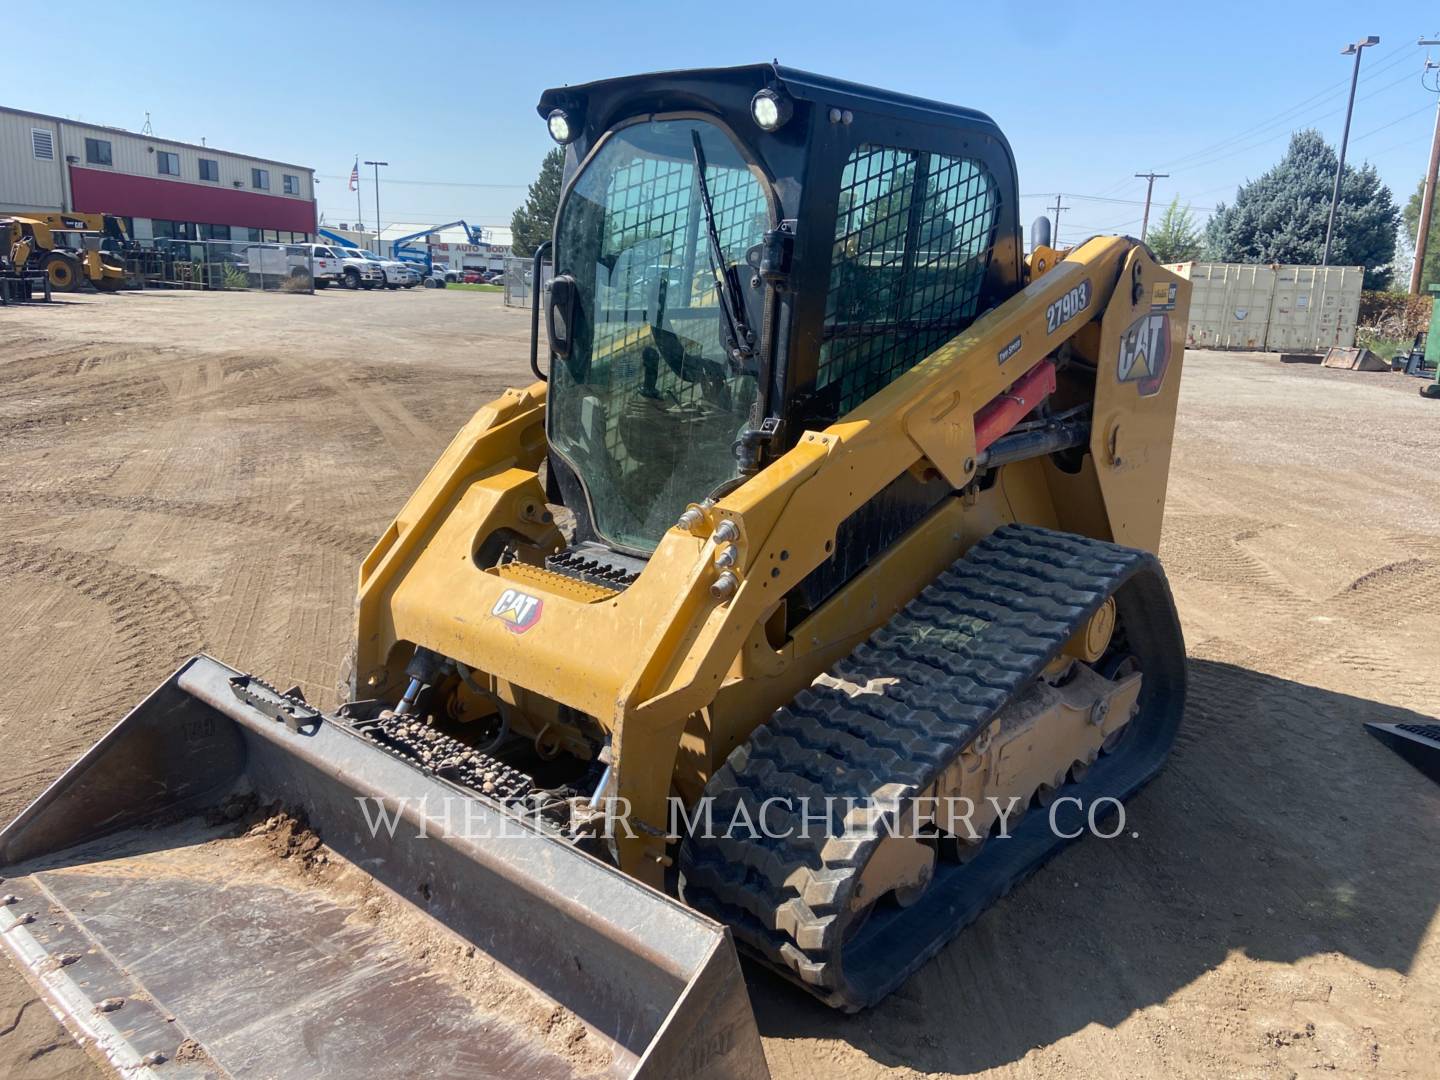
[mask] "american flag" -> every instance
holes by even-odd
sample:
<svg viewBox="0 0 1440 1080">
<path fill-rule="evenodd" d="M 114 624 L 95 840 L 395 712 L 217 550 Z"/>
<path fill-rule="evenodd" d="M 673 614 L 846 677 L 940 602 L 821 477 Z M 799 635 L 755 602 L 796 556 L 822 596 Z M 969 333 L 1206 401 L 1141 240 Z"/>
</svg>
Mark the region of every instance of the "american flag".
<svg viewBox="0 0 1440 1080">
<path fill-rule="evenodd" d="M 349 180 L 349 191 L 357 191 L 359 182 L 358 161 L 358 156 L 352 170 Z"/>
</svg>

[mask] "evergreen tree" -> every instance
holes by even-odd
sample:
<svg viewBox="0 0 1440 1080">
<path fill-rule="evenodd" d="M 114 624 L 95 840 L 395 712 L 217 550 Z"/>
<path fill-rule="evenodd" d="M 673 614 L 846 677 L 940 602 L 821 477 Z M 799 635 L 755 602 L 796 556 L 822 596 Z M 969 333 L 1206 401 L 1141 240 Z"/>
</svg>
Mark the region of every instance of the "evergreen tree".
<svg viewBox="0 0 1440 1080">
<path fill-rule="evenodd" d="M 542 242 L 551 239 L 561 191 L 565 152 L 563 148 L 557 147 L 545 154 L 537 180 L 530 185 L 525 203 L 513 212 L 511 224 L 513 255 L 521 257 L 530 257 Z"/>
<path fill-rule="evenodd" d="M 1440 284 L 1440 211 L 1440 200 L 1432 196 L 1431 225 L 1427 242 L 1425 260 L 1420 282 L 1421 294 L 1429 296 L 1425 289 L 1432 284 Z M 1419 220 L 1425 183 L 1423 177 L 1403 210 L 1403 221 L 1407 240 L 1413 249 L 1417 243 L 1418 238 Z"/>
<path fill-rule="evenodd" d="M 1204 230 L 1206 257 L 1217 261 L 1306 264 L 1320 264 L 1338 156 L 1317 131 L 1306 130 L 1293 133 L 1285 158 L 1263 175 L 1239 188 L 1233 205 L 1220 204 Z M 1330 264 L 1364 266 L 1366 288 L 1384 289 L 1393 275 L 1399 215 L 1392 193 L 1381 182 L 1375 168 L 1367 163 L 1358 168 L 1346 166 L 1334 230 Z"/>
</svg>

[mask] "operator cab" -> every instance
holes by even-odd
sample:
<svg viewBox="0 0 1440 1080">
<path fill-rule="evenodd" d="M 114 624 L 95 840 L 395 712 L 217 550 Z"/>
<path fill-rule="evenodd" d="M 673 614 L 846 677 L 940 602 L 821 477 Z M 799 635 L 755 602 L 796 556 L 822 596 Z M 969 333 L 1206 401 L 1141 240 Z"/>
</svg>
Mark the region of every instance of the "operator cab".
<svg viewBox="0 0 1440 1080">
<path fill-rule="evenodd" d="M 1014 163 L 1008 143 L 992 120 L 978 112 L 768 64 L 622 78 L 545 91 L 537 108 L 555 140 L 566 148 L 564 179 L 550 255 L 556 276 L 548 294 L 548 497 L 573 511 L 577 526 L 572 546 L 549 560 L 552 569 L 612 585 L 626 585 L 689 504 L 719 498 L 791 447 L 804 430 L 827 427 L 1021 288 L 1023 270 Z M 816 603 L 949 492 L 906 476 L 866 508 L 849 544 L 807 584 Z"/>
</svg>

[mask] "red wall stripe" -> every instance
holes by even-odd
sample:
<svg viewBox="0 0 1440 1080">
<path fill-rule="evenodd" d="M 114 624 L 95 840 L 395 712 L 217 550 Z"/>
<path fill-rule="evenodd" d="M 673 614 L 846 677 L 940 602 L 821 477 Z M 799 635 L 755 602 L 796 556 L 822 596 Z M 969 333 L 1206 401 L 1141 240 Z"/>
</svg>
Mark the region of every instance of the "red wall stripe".
<svg viewBox="0 0 1440 1080">
<path fill-rule="evenodd" d="M 314 233 L 316 229 L 315 202 L 281 197 L 227 187 L 201 185 L 70 166 L 73 205 L 76 211 L 199 223 Z M 278 180 L 279 174 L 272 171 L 272 180 Z"/>
</svg>

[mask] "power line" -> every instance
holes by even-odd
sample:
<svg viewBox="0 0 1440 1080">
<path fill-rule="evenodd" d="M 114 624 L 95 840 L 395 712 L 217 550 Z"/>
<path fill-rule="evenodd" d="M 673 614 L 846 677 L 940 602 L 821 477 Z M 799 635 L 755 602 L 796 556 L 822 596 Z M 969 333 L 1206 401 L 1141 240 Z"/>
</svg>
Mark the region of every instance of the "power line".
<svg viewBox="0 0 1440 1080">
<path fill-rule="evenodd" d="M 1434 111 L 1434 105 L 1427 104 L 1418 109 L 1358 136 L 1350 141 L 1358 141 L 1378 133 L 1423 113 L 1430 113 Z"/>
<path fill-rule="evenodd" d="M 529 184 L 488 183 L 447 181 L 391 179 L 387 176 L 386 183 L 414 186 L 461 188 L 496 189 L 527 189 Z M 349 181 L 349 174 L 343 175 L 316 173 L 318 178 Z"/>
<path fill-rule="evenodd" d="M 1144 206 L 1144 200 L 1107 197 L 1099 195 L 1091 195 L 1066 192 L 1063 197 L 1069 198 L 1123 205 Z M 1034 198 L 1047 199 L 1054 198 L 1059 192 L 1021 193 L 1020 198 Z M 1214 207 L 1201 207 L 1191 206 L 1190 209 L 1204 212 L 1213 211 Z"/>
<path fill-rule="evenodd" d="M 1267 119 L 1246 127 L 1226 138 L 1160 164 L 1161 168 L 1173 168 L 1183 164 L 1188 168 L 1199 168 L 1272 142 L 1278 135 L 1272 134 L 1248 145 L 1220 154 L 1213 153 L 1233 145 L 1237 141 L 1278 126 L 1293 125 L 1299 114 L 1318 101 L 1341 95 L 1350 81 L 1346 79 L 1307 97 Z M 1392 47 L 1388 60 L 1374 67 L 1359 81 L 1366 84 L 1414 55 L 1398 45 Z M 1101 189 L 1101 194 L 1107 194 L 1128 184 L 1133 177 L 1126 177 Z M 1360 100 L 1366 99 L 1411 77 L 1408 73 L 1402 78 L 1375 89 Z M 1343 111 L 1337 108 L 1321 115 L 1310 117 L 1310 122 L 1326 119 Z"/>
<path fill-rule="evenodd" d="M 1202 160 L 1188 161 L 1185 165 L 1186 169 L 1204 168 L 1227 159 L 1273 143 L 1282 138 L 1287 138 L 1294 132 L 1290 131 L 1279 131 L 1266 135 L 1255 141 L 1223 153 L 1209 155 Z M 1359 97 L 1356 101 L 1364 101 L 1413 77 L 1413 73 L 1406 73 L 1396 80 L 1374 89 L 1368 94 Z M 1311 124 L 1346 112 L 1345 108 L 1341 106 L 1328 112 L 1309 117 L 1306 123 Z"/>
<path fill-rule="evenodd" d="M 1161 163 L 1162 167 L 1174 167 L 1186 162 L 1188 168 L 1196 165 L 1192 159 L 1208 158 L 1212 152 L 1232 145 L 1236 141 L 1275 127 L 1284 128 L 1293 124 L 1301 113 L 1318 100 L 1340 96 L 1349 83 L 1347 78 L 1265 121 L 1258 122 L 1228 138 L 1201 148 L 1175 159 Z M 1360 82 L 1365 83 L 1391 69 L 1412 55 L 1396 46 L 1391 62 L 1372 68 Z M 1374 90 L 1358 100 L 1364 100 L 1409 78 L 1411 73 L 1407 73 L 1400 78 Z M 1311 122 L 1338 114 L 1344 108 L 1337 108 L 1328 112 L 1310 117 Z M 1268 142 L 1279 136 L 1273 132 L 1260 142 Z"/>
</svg>

